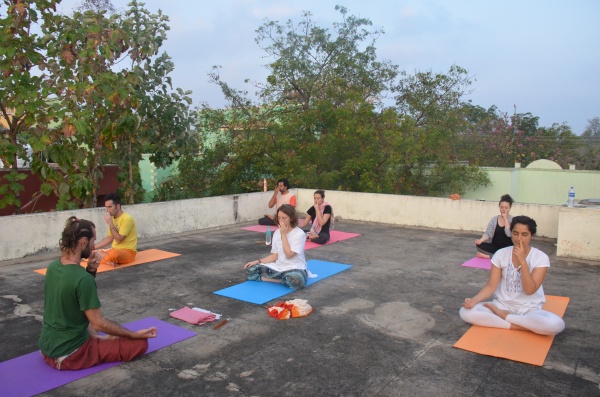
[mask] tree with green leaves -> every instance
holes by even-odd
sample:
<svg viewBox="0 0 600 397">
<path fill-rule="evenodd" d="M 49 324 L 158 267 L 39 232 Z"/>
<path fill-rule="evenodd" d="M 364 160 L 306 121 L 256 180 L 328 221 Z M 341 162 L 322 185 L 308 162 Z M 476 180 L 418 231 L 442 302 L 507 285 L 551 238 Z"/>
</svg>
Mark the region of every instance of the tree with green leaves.
<svg viewBox="0 0 600 397">
<path fill-rule="evenodd" d="M 487 176 L 475 166 L 463 162 L 455 145 L 460 135 L 467 127 L 467 119 L 472 108 L 463 99 L 470 91 L 471 80 L 466 69 L 453 65 L 447 73 L 417 72 L 412 76 L 404 73 L 396 88 L 396 107 L 402 118 L 402 139 L 397 150 L 400 154 L 398 161 L 398 176 L 403 193 L 422 195 L 442 195 L 450 193 L 463 193 L 467 188 L 489 183 Z"/>
<path fill-rule="evenodd" d="M 342 21 L 334 24 L 332 30 L 317 26 L 308 12 L 303 13 L 301 20 L 296 24 L 289 20 L 285 25 L 269 20 L 257 30 L 257 43 L 272 61 L 266 65 L 270 72 L 265 83 L 254 83 L 257 93 L 258 102 L 249 101 L 245 91 L 237 91 L 221 80 L 217 68 L 210 75 L 212 82 L 220 86 L 229 104 L 227 111 L 204 110 L 202 117 L 204 131 L 218 131 L 224 141 L 233 143 L 227 154 L 221 153 L 218 180 L 212 183 L 225 187 L 237 186 L 243 191 L 256 190 L 256 181 L 267 175 L 288 175 L 295 185 L 316 183 L 324 179 L 337 188 L 354 188 L 344 176 L 348 171 L 342 170 L 345 157 L 354 152 L 332 137 L 343 135 L 342 139 L 354 137 L 354 130 L 339 125 L 339 121 L 351 122 L 348 118 L 365 118 L 360 112 L 367 108 L 375 118 L 374 104 L 378 104 L 397 74 L 396 67 L 385 61 L 378 61 L 374 44 L 381 31 L 370 29 L 371 22 L 367 19 L 348 16 L 345 7 L 335 7 L 340 13 Z M 215 157 L 202 150 L 202 156 L 214 162 Z M 338 143 L 334 147 L 330 142 Z"/>
<path fill-rule="evenodd" d="M 23 160 L 33 167 L 39 166 L 39 154 L 53 138 L 53 132 L 46 127 L 54 120 L 54 111 L 50 101 L 51 93 L 43 83 L 46 77 L 42 72 L 46 61 L 42 36 L 45 31 L 44 26 L 53 23 L 57 1 L 43 0 L 28 1 L 4 0 L 5 15 L 0 14 L 0 112 L 7 124 L 7 129 L 0 132 L 0 158 L 5 166 L 12 169 L 0 185 L 0 209 L 10 205 L 14 206 L 19 214 L 21 206 L 20 193 L 23 189 L 20 182 L 26 178 L 25 174 L 18 172 L 17 165 L 19 159 Z M 33 156 L 27 156 L 27 144 L 33 149 Z M 47 179 L 43 174 L 42 179 Z"/>
<path fill-rule="evenodd" d="M 137 165 L 143 153 L 151 153 L 150 160 L 158 167 L 166 167 L 186 153 L 196 153 L 198 145 L 197 135 L 192 130 L 194 119 L 189 107 L 192 103 L 191 92 L 178 88 L 174 89 L 169 75 L 174 69 L 175 65 L 166 53 L 159 54 L 159 50 L 166 37 L 168 18 L 160 13 L 152 14 L 136 2 L 132 2 L 126 16 L 131 23 L 130 36 L 132 50 L 130 54 L 131 66 L 128 73 L 138 78 L 133 88 L 139 104 L 134 114 L 125 122 L 132 133 L 120 135 L 116 146 L 126 150 L 121 152 L 119 157 L 113 157 L 126 173 L 122 173 L 121 181 L 124 195 L 133 204 L 133 196 L 141 194 L 141 185 L 134 180 L 133 170 Z"/>
<path fill-rule="evenodd" d="M 568 125 L 555 123 L 549 127 L 538 127 L 539 118 L 529 113 L 515 113 L 511 116 L 501 112 L 494 106 L 486 111 L 481 108 L 471 106 L 470 115 L 478 115 L 468 121 L 467 127 L 456 142 L 457 147 L 460 147 L 461 158 L 479 166 L 500 167 L 513 167 L 516 162 L 526 165 L 538 159 L 547 159 L 557 162 L 564 168 L 573 162 L 579 142 L 578 137 L 574 135 Z"/>
<path fill-rule="evenodd" d="M 580 138 L 581 142 L 581 146 L 577 149 L 577 153 L 575 156 L 575 163 L 578 169 L 589 170 L 600 170 L 600 117 L 593 117 L 595 118 L 589 119 L 585 129 Z"/>
<path fill-rule="evenodd" d="M 31 10 L 34 5 L 44 10 L 40 36 L 31 35 L 31 41 L 21 40 L 31 29 L 27 26 L 3 30 L 4 50 L 14 58 L 1 60 L 11 67 L 6 74 L 16 76 L 12 86 L 4 79 L 2 88 L 13 95 L 2 96 L 2 107 L 32 112 L 20 125 L 27 126 L 27 141 L 37 153 L 47 147 L 46 154 L 58 167 L 52 167 L 41 161 L 32 161 L 32 169 L 45 181 L 41 187 L 44 194 L 55 193 L 59 198 L 57 209 L 96 205 L 97 190 L 104 164 L 118 163 L 121 171 L 119 177 L 125 199 L 132 203 L 141 190 L 136 168 L 143 149 L 153 150 L 151 159 L 160 165 L 168 165 L 187 151 L 196 149 L 189 106 L 192 102 L 187 91 L 173 89 L 169 75 L 175 67 L 167 54 L 158 54 L 168 30 L 168 18 L 160 13 L 152 14 L 134 0 L 125 13 L 108 15 L 103 8 L 76 12 L 71 16 L 54 15 L 52 11 L 57 2 L 38 0 L 26 3 L 16 2 L 2 24 L 9 27 L 23 22 L 25 15 L 38 16 Z M 13 138 L 0 143 L 15 153 L 19 150 Z M 39 74 L 26 70 L 26 78 L 20 77 L 19 64 L 43 73 Z M 6 32 L 18 32 L 14 38 Z"/>
<path fill-rule="evenodd" d="M 303 13 L 299 23 L 267 21 L 257 29 L 257 43 L 271 61 L 265 66 L 270 72 L 265 82 L 254 82 L 257 101 L 249 100 L 247 91 L 234 89 L 221 79 L 216 67 L 209 76 L 212 82 L 220 86 L 229 104 L 226 110 L 203 109 L 199 118 L 198 128 L 204 136 L 200 158 L 180 164 L 180 177 L 170 180 L 163 199 L 171 191 L 188 191 L 190 196 L 255 191 L 263 177 L 286 176 L 294 186 L 387 193 L 426 194 L 438 195 L 463 191 L 466 186 L 486 182 L 485 176 L 474 169 L 458 164 L 445 148 L 461 125 L 461 98 L 467 85 L 466 72 L 455 66 L 449 75 L 422 73 L 397 81 L 399 67 L 377 57 L 375 44 L 382 31 L 373 28 L 370 20 L 348 15 L 347 9 L 337 6 L 342 20 L 329 29 L 317 26 L 308 12 Z M 183 173 L 196 169 L 195 179 L 201 181 L 202 189 L 192 189 Z M 400 91 L 396 107 L 385 107 L 383 99 L 395 90 Z M 184 163 L 189 167 L 184 171 L 181 167 Z"/>
<path fill-rule="evenodd" d="M 583 138 L 588 140 L 591 139 L 600 140 L 600 117 L 595 117 L 593 118 L 588 120 L 588 123 L 584 131 L 581 135 Z"/>
<path fill-rule="evenodd" d="M 340 13 L 342 21 L 333 24 L 333 31 L 317 26 L 313 20 L 310 12 L 304 12 L 299 23 L 295 24 L 289 19 L 284 26 L 275 21 L 268 21 L 257 29 L 257 44 L 273 61 L 266 66 L 270 71 L 266 84 L 258 85 L 260 97 L 265 103 L 275 103 L 279 105 L 297 105 L 303 110 L 309 110 L 317 101 L 327 99 L 336 107 L 345 105 L 348 99 L 358 97 L 364 101 L 379 101 L 383 93 L 388 90 L 397 74 L 397 67 L 388 61 L 378 60 L 375 45 L 377 38 L 384 33 L 381 29 L 371 30 L 372 23 L 370 20 L 349 15 L 346 8 L 336 5 L 336 10 Z"/>
<path fill-rule="evenodd" d="M 110 0 L 82 0 L 79 5 L 74 9 L 79 12 L 92 11 L 99 13 L 103 12 L 107 12 L 112 14 L 117 12 L 117 8 L 114 6 Z"/>
</svg>

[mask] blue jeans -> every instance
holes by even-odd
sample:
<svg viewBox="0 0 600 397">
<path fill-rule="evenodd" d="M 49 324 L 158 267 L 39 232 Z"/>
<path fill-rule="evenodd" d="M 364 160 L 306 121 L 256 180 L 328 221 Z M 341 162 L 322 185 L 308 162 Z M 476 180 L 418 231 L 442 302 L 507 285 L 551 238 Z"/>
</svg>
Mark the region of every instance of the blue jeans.
<svg viewBox="0 0 600 397">
<path fill-rule="evenodd" d="M 305 287 L 307 280 L 307 274 L 306 270 L 296 269 L 280 272 L 262 264 L 257 264 L 246 268 L 246 278 L 250 281 L 261 281 L 261 277 L 263 276 L 268 278 L 280 280 L 285 286 L 294 290 L 298 290 Z"/>
</svg>

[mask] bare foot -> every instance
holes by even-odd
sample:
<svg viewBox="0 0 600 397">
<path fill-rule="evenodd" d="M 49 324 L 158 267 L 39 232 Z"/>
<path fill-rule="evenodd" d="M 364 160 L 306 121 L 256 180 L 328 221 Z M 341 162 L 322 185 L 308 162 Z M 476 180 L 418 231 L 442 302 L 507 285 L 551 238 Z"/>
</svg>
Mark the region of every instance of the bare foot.
<svg viewBox="0 0 600 397">
<path fill-rule="evenodd" d="M 105 261 L 105 264 L 110 266 L 115 267 L 119 264 L 118 263 L 112 262 L 107 261 L 106 263 Z"/>
<path fill-rule="evenodd" d="M 502 310 L 490 303 L 484 303 L 483 305 L 489 309 L 495 314 L 501 318 L 505 320 L 506 320 L 507 315 L 511 313 L 507 310 Z M 518 325 L 510 323 L 510 329 L 513 330 L 529 331 L 529 330 Z"/>
<path fill-rule="evenodd" d="M 486 254 L 480 253 L 482 252 L 477 252 L 476 255 L 476 257 L 481 258 L 490 259 L 490 256 Z"/>
<path fill-rule="evenodd" d="M 501 318 L 505 320 L 507 315 L 511 313 L 507 310 L 502 310 L 490 303 L 485 303 L 482 305 L 486 307 L 489 309 L 495 314 Z"/>
</svg>

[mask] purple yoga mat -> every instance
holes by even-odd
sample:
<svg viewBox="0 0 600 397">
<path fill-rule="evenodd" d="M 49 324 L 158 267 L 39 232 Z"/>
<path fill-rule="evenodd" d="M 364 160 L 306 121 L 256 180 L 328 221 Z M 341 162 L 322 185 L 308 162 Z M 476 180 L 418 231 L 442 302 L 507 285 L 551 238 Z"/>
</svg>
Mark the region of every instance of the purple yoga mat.
<svg viewBox="0 0 600 397">
<path fill-rule="evenodd" d="M 490 270 L 492 265 L 491 263 L 491 259 L 475 257 L 462 264 L 462 266 L 468 267 L 485 269 Z"/>
<path fill-rule="evenodd" d="M 40 352 L 37 351 L 17 358 L 0 363 L 0 396 L 6 397 L 31 396 L 48 391 L 87 376 L 115 366 L 121 362 L 105 363 L 91 368 L 75 371 L 59 371 L 49 366 L 43 359 Z M 157 337 L 149 340 L 149 346 L 147 354 L 164 347 L 189 338 L 197 334 L 194 332 L 151 317 L 143 319 L 123 325 L 132 330 L 137 330 L 155 326 L 157 330 Z"/>
</svg>

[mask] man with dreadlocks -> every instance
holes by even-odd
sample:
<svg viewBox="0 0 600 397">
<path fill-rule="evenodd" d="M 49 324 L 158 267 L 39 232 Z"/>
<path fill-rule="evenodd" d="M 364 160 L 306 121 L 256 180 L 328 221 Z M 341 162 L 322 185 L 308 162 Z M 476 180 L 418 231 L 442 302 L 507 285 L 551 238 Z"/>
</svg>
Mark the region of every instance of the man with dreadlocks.
<svg viewBox="0 0 600 397">
<path fill-rule="evenodd" d="M 101 305 L 97 293 L 95 277 L 100 261 L 99 256 L 93 250 L 96 237 L 95 225 L 89 221 L 70 217 L 67 221 L 60 240 L 61 257 L 50 264 L 47 269 L 44 290 L 44 312 L 42 329 L 39 345 L 44 359 L 48 364 L 57 369 L 74 370 L 88 368 L 103 362 L 129 361 L 145 353 L 148 348 L 148 338 L 156 338 L 157 331 L 155 327 L 135 331 L 131 331 L 103 317 L 100 309 Z M 81 259 L 89 258 L 85 269 L 80 265 Z M 102 331 L 105 335 L 97 333 Z"/>
</svg>

